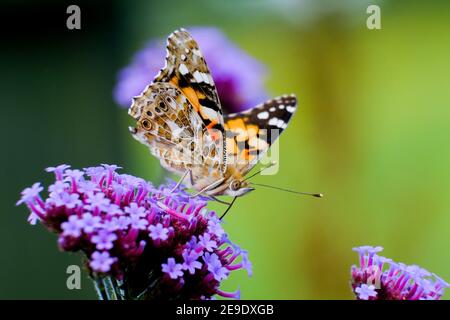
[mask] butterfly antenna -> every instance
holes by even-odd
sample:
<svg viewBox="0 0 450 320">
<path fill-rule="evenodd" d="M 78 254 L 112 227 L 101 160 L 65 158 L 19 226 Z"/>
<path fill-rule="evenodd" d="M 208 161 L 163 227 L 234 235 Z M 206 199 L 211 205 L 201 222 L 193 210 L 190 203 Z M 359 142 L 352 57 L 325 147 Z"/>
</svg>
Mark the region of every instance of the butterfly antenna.
<svg viewBox="0 0 450 320">
<path fill-rule="evenodd" d="M 270 188 L 282 191 L 296 194 L 303 195 L 314 196 L 312 197 L 322 198 L 324 194 L 320 193 L 312 193 L 300 192 L 288 189 L 282 188 L 264 184 L 255 183 L 251 182 L 252 185 L 259 186 L 263 187 Z"/>
<path fill-rule="evenodd" d="M 254 173 L 250 176 L 244 179 L 244 181 L 248 180 L 259 174 L 265 170 L 275 165 L 276 165 L 277 162 L 276 161 L 272 161 L 271 163 L 257 171 L 257 172 Z"/>
<path fill-rule="evenodd" d="M 238 197 L 239 196 L 235 196 L 231 202 L 226 210 L 219 219 L 220 220 L 222 220 L 224 217 L 228 212 L 231 208 Z"/>
</svg>

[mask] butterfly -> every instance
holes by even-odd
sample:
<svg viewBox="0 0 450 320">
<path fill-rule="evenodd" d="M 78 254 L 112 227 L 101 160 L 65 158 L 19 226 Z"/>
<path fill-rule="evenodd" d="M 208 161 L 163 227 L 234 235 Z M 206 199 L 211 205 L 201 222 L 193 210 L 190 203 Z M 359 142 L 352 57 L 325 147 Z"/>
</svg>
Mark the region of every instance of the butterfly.
<svg viewBox="0 0 450 320">
<path fill-rule="evenodd" d="M 188 180 L 185 184 L 198 192 L 194 195 L 205 195 L 213 197 L 222 195 L 241 196 L 253 190 L 245 176 L 267 152 L 270 147 L 286 127 L 297 107 L 297 101 L 295 95 L 287 95 L 269 100 L 243 112 L 224 115 L 213 79 L 197 43 L 185 29 L 180 29 L 173 32 L 168 38 L 165 65 L 139 96 L 134 97 L 128 114 L 136 120 L 136 127 L 130 127 L 130 132 L 136 140 L 148 146 L 152 154 L 158 158 L 162 167 L 182 177 L 176 187 L 184 180 Z"/>
</svg>

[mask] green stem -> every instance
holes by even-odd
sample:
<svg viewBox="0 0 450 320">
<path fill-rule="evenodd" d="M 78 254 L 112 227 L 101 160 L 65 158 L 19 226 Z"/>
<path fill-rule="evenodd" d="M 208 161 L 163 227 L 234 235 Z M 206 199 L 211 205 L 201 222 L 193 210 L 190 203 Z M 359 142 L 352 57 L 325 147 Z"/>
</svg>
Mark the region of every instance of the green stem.
<svg viewBox="0 0 450 320">
<path fill-rule="evenodd" d="M 118 296 L 117 296 L 115 287 L 112 279 L 110 278 L 112 277 L 104 277 L 102 278 L 103 282 L 107 297 L 108 300 L 118 300 Z"/>
<path fill-rule="evenodd" d="M 116 291 L 117 297 L 118 295 L 118 300 L 125 300 L 125 294 L 123 289 L 121 289 L 122 282 L 114 278 L 113 281 L 114 286 Z"/>
<path fill-rule="evenodd" d="M 103 282 L 102 280 L 97 278 L 98 279 L 92 279 L 94 283 L 94 286 L 96 290 L 97 295 L 99 300 L 108 300 L 108 299 Z"/>
</svg>

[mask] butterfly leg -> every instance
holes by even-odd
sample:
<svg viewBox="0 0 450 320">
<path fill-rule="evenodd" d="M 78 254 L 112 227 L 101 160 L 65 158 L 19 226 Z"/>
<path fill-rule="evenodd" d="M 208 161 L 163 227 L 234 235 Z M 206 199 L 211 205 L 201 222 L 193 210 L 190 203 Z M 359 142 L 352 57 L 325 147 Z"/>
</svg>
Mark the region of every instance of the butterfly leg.
<svg viewBox="0 0 450 320">
<path fill-rule="evenodd" d="M 220 220 L 222 220 L 232 207 L 238 197 L 236 195 L 231 202 L 228 207 L 225 211 L 221 216 L 219 219 Z"/>
<path fill-rule="evenodd" d="M 192 171 L 189 169 L 182 175 L 177 183 L 169 192 L 169 194 L 173 193 L 181 184 L 188 174 L 189 173 Z M 163 196 L 157 199 L 158 200 L 162 200 L 167 196 Z M 191 176 L 192 178 L 192 173 Z"/>
<path fill-rule="evenodd" d="M 189 170 L 190 174 L 190 183 L 192 187 L 194 184 L 195 184 L 193 175 L 192 170 Z"/>
<path fill-rule="evenodd" d="M 227 202 L 217 198 L 218 197 L 213 196 L 209 196 L 212 200 L 217 201 L 219 203 L 227 205 L 230 205 L 230 202 Z"/>
<path fill-rule="evenodd" d="M 196 197 L 209 190 L 213 189 L 217 186 L 221 184 L 225 179 L 226 178 L 222 178 L 205 187 L 196 193 L 190 196 L 192 198 Z"/>
</svg>

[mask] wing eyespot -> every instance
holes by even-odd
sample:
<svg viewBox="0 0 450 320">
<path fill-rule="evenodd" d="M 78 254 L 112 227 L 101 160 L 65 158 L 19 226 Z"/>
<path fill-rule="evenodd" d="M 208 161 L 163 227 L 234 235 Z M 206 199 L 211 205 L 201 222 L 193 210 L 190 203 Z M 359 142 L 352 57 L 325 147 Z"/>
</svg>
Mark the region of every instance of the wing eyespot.
<svg viewBox="0 0 450 320">
<path fill-rule="evenodd" d="M 143 120 L 141 123 L 143 128 L 147 130 L 151 130 L 152 128 L 152 123 L 148 120 Z"/>
<path fill-rule="evenodd" d="M 157 113 L 161 113 L 161 111 L 163 112 L 167 112 L 168 110 L 168 108 L 166 104 L 162 101 L 160 101 L 157 108 L 159 109 L 159 112 L 157 110 Z M 155 109 L 156 111 L 156 108 Z"/>
</svg>

